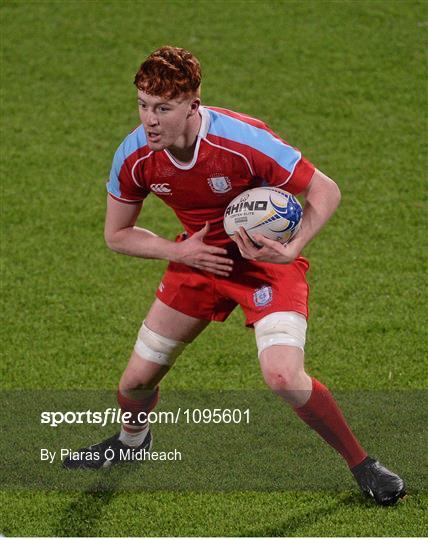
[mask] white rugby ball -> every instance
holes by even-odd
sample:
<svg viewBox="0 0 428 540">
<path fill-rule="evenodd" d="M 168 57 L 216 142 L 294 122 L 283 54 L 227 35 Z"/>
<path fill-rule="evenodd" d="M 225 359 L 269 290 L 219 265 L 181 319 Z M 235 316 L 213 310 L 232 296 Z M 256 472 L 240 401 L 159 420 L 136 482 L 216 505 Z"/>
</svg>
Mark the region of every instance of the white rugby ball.
<svg viewBox="0 0 428 540">
<path fill-rule="evenodd" d="M 271 187 L 258 187 L 245 191 L 236 197 L 228 204 L 224 216 L 224 229 L 231 238 L 239 228 L 243 227 L 252 239 L 254 233 L 263 235 L 268 238 L 285 244 L 290 241 L 299 229 L 303 213 L 302 207 L 296 197 L 282 189 Z"/>
</svg>

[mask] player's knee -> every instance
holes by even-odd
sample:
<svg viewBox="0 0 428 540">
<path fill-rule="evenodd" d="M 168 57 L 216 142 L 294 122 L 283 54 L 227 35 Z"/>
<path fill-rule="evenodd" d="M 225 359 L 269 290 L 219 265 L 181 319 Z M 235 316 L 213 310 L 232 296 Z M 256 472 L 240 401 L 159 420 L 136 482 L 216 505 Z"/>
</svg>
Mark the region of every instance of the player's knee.
<svg viewBox="0 0 428 540">
<path fill-rule="evenodd" d="M 266 383 L 274 392 L 279 392 L 288 390 L 286 389 L 291 385 L 291 380 L 284 374 L 274 370 L 263 370 L 263 376 Z"/>
<path fill-rule="evenodd" d="M 137 340 L 134 347 L 135 352 L 142 358 L 148 361 L 165 366 L 171 366 L 187 345 L 187 343 L 167 338 L 149 329 L 143 321 Z"/>
<path fill-rule="evenodd" d="M 301 380 L 305 376 L 305 372 L 303 366 L 298 366 L 291 362 L 289 364 L 286 358 L 283 358 L 279 363 L 271 362 L 261 362 L 262 374 L 267 385 L 275 392 L 279 393 L 299 389 Z"/>
<path fill-rule="evenodd" d="M 261 357 L 262 352 L 269 347 L 277 345 L 285 345 L 303 350 L 305 345 L 307 324 L 305 317 L 298 313 L 290 311 L 286 312 L 276 312 L 268 315 L 254 324 L 258 353 L 259 357 Z"/>
<path fill-rule="evenodd" d="M 307 323 L 304 316 L 295 312 L 275 312 L 255 323 L 255 333 L 262 372 L 266 383 L 272 390 L 279 393 L 298 389 L 301 385 L 306 376 L 304 369 L 303 356 L 299 351 L 304 351 Z M 277 346 L 287 346 L 282 348 Z"/>
</svg>

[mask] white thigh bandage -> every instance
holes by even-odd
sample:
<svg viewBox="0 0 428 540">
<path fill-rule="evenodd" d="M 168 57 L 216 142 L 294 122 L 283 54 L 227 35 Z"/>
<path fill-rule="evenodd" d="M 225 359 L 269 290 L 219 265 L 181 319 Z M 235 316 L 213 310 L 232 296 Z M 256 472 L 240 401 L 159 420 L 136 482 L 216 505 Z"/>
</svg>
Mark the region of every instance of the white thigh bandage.
<svg viewBox="0 0 428 540">
<path fill-rule="evenodd" d="M 161 365 L 172 365 L 176 359 L 186 347 L 187 343 L 170 339 L 162 336 L 150 330 L 143 321 L 134 349 L 137 353 L 140 356 L 146 360 L 154 362 Z"/>
<path fill-rule="evenodd" d="M 304 316 L 298 313 L 291 311 L 285 312 L 278 312 L 268 315 L 254 324 L 258 353 L 259 356 L 264 349 L 274 345 L 286 345 L 296 347 L 304 350 L 306 335 L 307 322 Z"/>
</svg>

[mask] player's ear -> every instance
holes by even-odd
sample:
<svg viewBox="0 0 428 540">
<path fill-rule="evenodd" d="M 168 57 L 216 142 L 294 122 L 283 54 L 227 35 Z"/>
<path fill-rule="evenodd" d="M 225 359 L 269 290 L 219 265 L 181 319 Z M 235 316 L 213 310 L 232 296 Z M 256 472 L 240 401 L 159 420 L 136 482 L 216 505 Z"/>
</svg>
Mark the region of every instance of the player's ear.
<svg viewBox="0 0 428 540">
<path fill-rule="evenodd" d="M 192 99 L 189 105 L 189 113 L 188 115 L 189 117 L 195 115 L 197 112 L 201 103 L 201 101 L 199 97 L 196 97 Z"/>
</svg>

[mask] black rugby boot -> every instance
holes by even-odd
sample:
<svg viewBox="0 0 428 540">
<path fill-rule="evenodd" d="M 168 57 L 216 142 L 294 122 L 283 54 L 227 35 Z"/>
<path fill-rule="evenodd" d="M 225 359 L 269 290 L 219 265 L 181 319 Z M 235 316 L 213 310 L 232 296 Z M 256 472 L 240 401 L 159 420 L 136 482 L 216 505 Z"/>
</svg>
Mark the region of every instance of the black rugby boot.
<svg viewBox="0 0 428 540">
<path fill-rule="evenodd" d="M 362 492 L 368 496 L 372 497 L 378 505 L 388 506 L 396 504 L 398 500 L 404 497 L 406 493 L 405 488 L 405 483 L 400 477 L 383 466 L 376 460 L 368 456 L 363 462 L 351 470 Z"/>
</svg>

